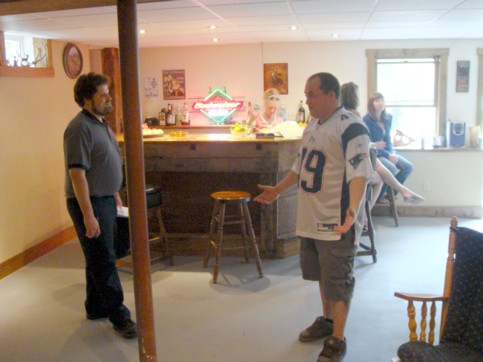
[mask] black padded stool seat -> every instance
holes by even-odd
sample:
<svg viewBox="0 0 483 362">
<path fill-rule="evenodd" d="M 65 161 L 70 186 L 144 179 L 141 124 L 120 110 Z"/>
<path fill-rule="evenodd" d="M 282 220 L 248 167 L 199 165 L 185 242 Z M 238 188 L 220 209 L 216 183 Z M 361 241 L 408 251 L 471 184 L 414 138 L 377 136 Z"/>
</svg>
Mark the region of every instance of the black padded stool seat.
<svg viewBox="0 0 483 362">
<path fill-rule="evenodd" d="M 162 202 L 162 195 L 161 193 L 162 191 L 161 187 L 153 185 L 146 185 L 146 197 L 147 209 L 148 209 L 156 207 L 161 206 Z"/>
<path fill-rule="evenodd" d="M 204 259 L 204 267 L 207 267 L 212 248 L 214 253 L 213 282 L 216 284 L 219 270 L 219 261 L 221 257 L 223 236 L 223 229 L 225 225 L 239 224 L 243 244 L 242 248 L 244 252 L 246 262 L 249 262 L 249 250 L 251 246 L 254 252 L 256 265 L 260 278 L 263 278 L 263 273 L 261 261 L 248 207 L 248 203 L 252 197 L 248 192 L 238 191 L 221 191 L 211 194 L 211 198 L 215 201 L 210 225 L 209 240 Z M 226 207 L 229 206 L 237 206 L 238 214 L 230 215 L 225 215 Z"/>
</svg>

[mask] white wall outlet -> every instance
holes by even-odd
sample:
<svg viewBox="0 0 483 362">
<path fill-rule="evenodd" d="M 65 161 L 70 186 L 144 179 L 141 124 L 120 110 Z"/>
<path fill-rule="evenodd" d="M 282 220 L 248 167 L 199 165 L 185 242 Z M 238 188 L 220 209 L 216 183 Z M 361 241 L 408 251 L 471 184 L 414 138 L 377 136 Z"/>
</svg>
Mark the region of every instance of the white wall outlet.
<svg viewBox="0 0 483 362">
<path fill-rule="evenodd" d="M 429 191 L 430 189 L 430 182 L 428 181 L 424 181 L 423 184 L 423 191 Z"/>
</svg>

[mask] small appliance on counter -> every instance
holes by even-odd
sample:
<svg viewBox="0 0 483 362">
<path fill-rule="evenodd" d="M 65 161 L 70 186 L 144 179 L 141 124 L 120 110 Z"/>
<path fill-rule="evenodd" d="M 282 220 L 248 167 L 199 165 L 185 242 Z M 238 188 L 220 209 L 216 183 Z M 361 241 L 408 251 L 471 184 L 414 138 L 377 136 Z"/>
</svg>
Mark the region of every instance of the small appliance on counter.
<svg viewBox="0 0 483 362">
<path fill-rule="evenodd" d="M 462 122 L 448 121 L 446 129 L 446 138 L 448 147 L 460 148 L 465 146 L 465 139 L 466 123 Z"/>
</svg>

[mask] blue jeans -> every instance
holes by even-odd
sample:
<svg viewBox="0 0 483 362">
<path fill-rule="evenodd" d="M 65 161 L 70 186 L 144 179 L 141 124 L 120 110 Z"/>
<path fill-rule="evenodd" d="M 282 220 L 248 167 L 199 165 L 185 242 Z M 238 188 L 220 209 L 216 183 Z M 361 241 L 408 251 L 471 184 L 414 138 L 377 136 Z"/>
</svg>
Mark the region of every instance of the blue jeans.
<svg viewBox="0 0 483 362">
<path fill-rule="evenodd" d="M 398 163 L 396 164 L 392 163 L 388 158 L 383 157 L 379 157 L 379 159 L 384 166 L 390 171 L 402 185 L 411 173 L 413 169 L 413 165 L 405 158 L 398 154 Z M 382 188 L 379 196 L 379 200 L 383 199 L 385 195 L 388 186 L 385 183 Z"/>
<path fill-rule="evenodd" d="M 124 299 L 122 287 L 115 264 L 116 258 L 114 247 L 114 235 L 117 213 L 115 200 L 113 196 L 105 197 L 91 197 L 91 203 L 96 217 L 99 223 L 101 234 L 98 238 L 87 238 L 82 212 L 76 198 L 67 198 L 67 208 L 72 220 L 85 257 L 86 265 L 86 293 L 85 308 L 88 315 L 93 318 L 108 317 L 112 323 L 118 325 L 131 318 L 130 310 L 123 304 Z"/>
</svg>

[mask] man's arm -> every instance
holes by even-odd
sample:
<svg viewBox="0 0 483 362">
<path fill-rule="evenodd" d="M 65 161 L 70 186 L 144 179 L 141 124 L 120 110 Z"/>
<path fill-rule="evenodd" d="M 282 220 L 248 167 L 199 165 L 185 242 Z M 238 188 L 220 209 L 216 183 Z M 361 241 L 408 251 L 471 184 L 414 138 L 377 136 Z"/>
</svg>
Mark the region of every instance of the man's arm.
<svg viewBox="0 0 483 362">
<path fill-rule="evenodd" d="M 84 169 L 80 168 L 69 168 L 69 174 L 71 178 L 75 195 L 81 209 L 84 219 L 84 223 L 86 230 L 86 237 L 91 238 L 97 238 L 101 232 L 99 224 L 94 214 L 91 202 L 90 203 L 89 188 Z"/>
<path fill-rule="evenodd" d="M 364 198 L 366 189 L 366 177 L 354 177 L 349 183 L 350 198 L 350 202 L 348 210 L 346 211 L 346 215 L 344 224 L 339 226 L 335 226 L 333 229 L 341 234 L 348 232 L 351 227 L 356 219 L 358 210 L 359 210 Z"/>
<path fill-rule="evenodd" d="M 278 195 L 282 193 L 297 183 L 298 179 L 298 175 L 294 171 L 290 170 L 288 174 L 275 186 L 258 185 L 258 188 L 263 191 L 261 194 L 254 198 L 254 201 L 259 202 L 265 204 L 269 204 L 273 202 L 273 201 L 277 199 Z"/>
</svg>

